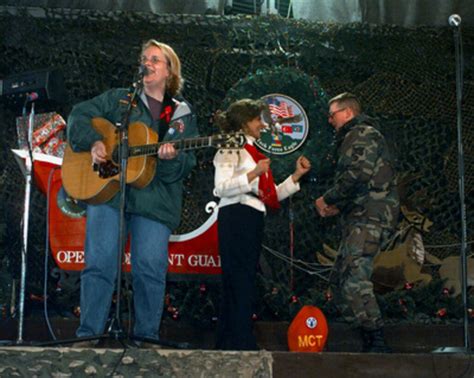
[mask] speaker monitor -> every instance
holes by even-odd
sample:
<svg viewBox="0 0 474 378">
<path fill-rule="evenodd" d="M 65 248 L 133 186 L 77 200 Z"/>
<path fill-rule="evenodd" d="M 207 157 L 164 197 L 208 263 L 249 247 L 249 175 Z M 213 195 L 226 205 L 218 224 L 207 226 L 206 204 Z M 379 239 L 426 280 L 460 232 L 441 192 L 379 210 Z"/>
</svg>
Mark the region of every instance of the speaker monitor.
<svg viewBox="0 0 474 378">
<path fill-rule="evenodd" d="M 65 103 L 67 99 L 63 76 L 61 71 L 57 69 L 45 69 L 41 70 L 26 72 L 12 75 L 0 81 L 0 96 L 2 100 L 14 107 L 21 107 L 25 102 L 26 96 L 32 93 L 36 93 L 38 97 L 35 101 L 42 107 L 50 108 L 56 105 Z"/>
</svg>

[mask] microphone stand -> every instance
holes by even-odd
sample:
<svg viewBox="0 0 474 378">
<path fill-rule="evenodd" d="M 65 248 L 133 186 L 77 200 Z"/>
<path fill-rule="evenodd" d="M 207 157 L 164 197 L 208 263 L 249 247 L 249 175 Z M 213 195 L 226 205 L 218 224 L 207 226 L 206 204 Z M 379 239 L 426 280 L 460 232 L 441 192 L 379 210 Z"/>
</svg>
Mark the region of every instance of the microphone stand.
<svg viewBox="0 0 474 378">
<path fill-rule="evenodd" d="M 128 134 L 128 128 L 132 109 L 138 95 L 140 95 L 143 89 L 143 75 L 141 71 L 138 80 L 133 84 L 133 88 L 128 105 L 121 122 L 116 123 L 119 138 L 118 151 L 118 155 L 120 162 L 120 172 L 119 176 L 120 190 L 119 215 L 119 246 L 120 250 L 117 259 L 117 266 L 116 291 L 117 301 L 115 309 L 115 315 L 111 322 L 108 331 L 111 336 L 116 340 L 122 340 L 124 336 L 121 319 L 121 305 L 120 307 L 121 295 L 122 263 L 125 252 L 125 248 L 127 237 L 125 217 L 126 197 L 126 178 L 127 172 L 129 151 Z"/>
<path fill-rule="evenodd" d="M 130 116 L 135 100 L 141 93 L 143 89 L 143 78 L 147 73 L 146 68 L 142 65 L 140 67 L 138 80 L 133 85 L 134 89 L 131 95 L 129 103 L 123 117 L 122 122 L 116 124 L 119 135 L 118 155 L 120 160 L 120 196 L 119 209 L 120 213 L 119 226 L 120 230 L 119 235 L 119 242 L 120 250 L 118 255 L 117 264 L 118 272 L 117 270 L 116 288 L 117 302 L 115 310 L 115 315 L 111 322 L 108 331 L 110 336 L 121 342 L 125 337 L 122 327 L 120 307 L 121 293 L 122 262 L 125 254 L 125 249 L 127 238 L 125 218 L 126 196 L 126 175 L 127 171 L 129 150 L 128 135 L 128 128 Z M 132 335 L 131 340 L 139 343 L 144 342 L 152 344 L 181 349 L 189 349 L 191 344 L 184 342 L 175 342 L 143 337 Z"/>
<path fill-rule="evenodd" d="M 469 353 L 471 352 L 469 329 L 468 302 L 467 291 L 467 228 L 465 198 L 465 180 L 464 157 L 462 138 L 462 113 L 463 83 L 463 60 L 461 30 L 460 27 L 454 29 L 455 54 L 456 60 L 456 93 L 457 115 L 457 134 L 458 156 L 459 186 L 459 192 L 461 216 L 461 272 L 462 294 L 463 307 L 464 317 L 463 321 L 464 337 L 464 352 Z"/>
<path fill-rule="evenodd" d="M 457 117 L 457 137 L 458 159 L 459 189 L 459 193 L 461 217 L 461 246 L 460 257 L 461 276 L 460 276 L 462 292 L 463 314 L 463 331 L 464 347 L 440 347 L 433 352 L 444 353 L 471 353 L 469 326 L 467 283 L 467 228 L 465 198 L 465 181 L 464 156 L 462 138 L 462 108 L 463 86 L 463 58 L 461 28 L 461 18 L 457 15 L 452 15 L 449 19 L 449 23 L 454 29 L 455 60 L 456 62 L 456 95 Z"/>
<path fill-rule="evenodd" d="M 25 180 L 25 192 L 22 225 L 21 263 L 20 291 L 19 294 L 19 310 L 18 331 L 16 344 L 23 344 L 24 307 L 26 283 L 27 256 L 28 238 L 29 218 L 33 167 L 32 138 L 34 126 L 35 107 L 35 103 L 31 102 L 31 109 L 28 117 L 27 136 L 27 147 L 28 153 L 25 158 L 25 168 L 24 172 Z M 23 109 L 23 117 L 26 118 L 26 109 L 28 102 L 28 97 L 27 95 Z"/>
<path fill-rule="evenodd" d="M 290 195 L 289 202 L 289 222 L 290 244 L 290 255 L 291 259 L 290 268 L 290 284 L 289 286 L 292 294 L 293 296 L 294 286 L 294 212 L 293 207 L 292 198 Z"/>
<path fill-rule="evenodd" d="M 31 190 L 33 179 L 33 149 L 32 145 L 35 111 L 35 101 L 37 96 L 26 94 L 22 112 L 22 117 L 24 121 L 28 116 L 27 125 L 26 145 L 22 148 L 28 152 L 25 156 L 25 164 L 20 166 L 25 179 L 25 190 L 23 211 L 23 215 L 21 225 L 22 232 L 21 247 L 21 262 L 20 283 L 18 312 L 18 323 L 17 338 L 15 342 L 8 340 L 1 340 L 0 345 L 24 345 L 23 339 L 25 298 L 26 284 L 27 256 L 29 220 L 31 194 Z M 27 106 L 30 101 L 31 105 L 30 113 L 27 116 Z"/>
</svg>

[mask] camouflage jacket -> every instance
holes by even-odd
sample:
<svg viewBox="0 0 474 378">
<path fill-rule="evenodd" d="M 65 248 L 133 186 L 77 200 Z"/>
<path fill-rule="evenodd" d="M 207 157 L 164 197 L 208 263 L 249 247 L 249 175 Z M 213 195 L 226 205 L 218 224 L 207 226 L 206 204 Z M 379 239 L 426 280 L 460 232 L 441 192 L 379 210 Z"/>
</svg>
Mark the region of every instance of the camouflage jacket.
<svg viewBox="0 0 474 378">
<path fill-rule="evenodd" d="M 399 200 L 392 158 L 389 152 L 387 144 L 383 136 L 375 126 L 375 122 L 365 115 L 359 115 L 340 128 L 337 135 L 338 158 L 334 184 L 323 196 L 326 203 L 330 205 L 336 205 L 341 213 L 343 223 L 373 223 L 392 229 L 397 224 L 399 211 Z"/>
</svg>

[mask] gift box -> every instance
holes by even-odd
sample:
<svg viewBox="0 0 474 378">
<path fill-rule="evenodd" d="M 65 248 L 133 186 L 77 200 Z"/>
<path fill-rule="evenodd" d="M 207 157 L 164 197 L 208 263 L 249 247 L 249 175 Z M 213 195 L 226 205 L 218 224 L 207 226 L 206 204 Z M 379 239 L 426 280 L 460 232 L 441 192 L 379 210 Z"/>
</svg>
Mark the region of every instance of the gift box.
<svg viewBox="0 0 474 378">
<path fill-rule="evenodd" d="M 66 127 L 66 123 L 61 115 L 54 112 L 39 114 L 34 116 L 32 142 L 32 148 L 33 152 L 42 153 L 53 156 L 59 157 L 63 157 L 66 144 L 64 140 L 64 131 Z M 28 117 L 18 117 L 16 121 L 19 149 L 28 149 Z"/>
</svg>

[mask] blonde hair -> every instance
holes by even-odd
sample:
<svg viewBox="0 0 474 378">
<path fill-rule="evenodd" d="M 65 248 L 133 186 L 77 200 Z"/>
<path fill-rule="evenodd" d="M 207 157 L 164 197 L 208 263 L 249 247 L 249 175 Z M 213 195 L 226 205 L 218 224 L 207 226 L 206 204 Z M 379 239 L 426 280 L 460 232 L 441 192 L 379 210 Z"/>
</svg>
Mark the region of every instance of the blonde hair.
<svg viewBox="0 0 474 378">
<path fill-rule="evenodd" d="M 167 61 L 168 66 L 170 73 L 166 83 L 166 89 L 168 93 L 172 96 L 174 96 L 180 92 L 182 88 L 184 80 L 181 75 L 181 65 L 180 60 L 173 48 L 168 45 L 164 43 L 159 42 L 155 39 L 151 39 L 143 44 L 142 49 L 142 54 L 148 48 L 152 46 L 158 47 L 163 53 Z"/>
</svg>

